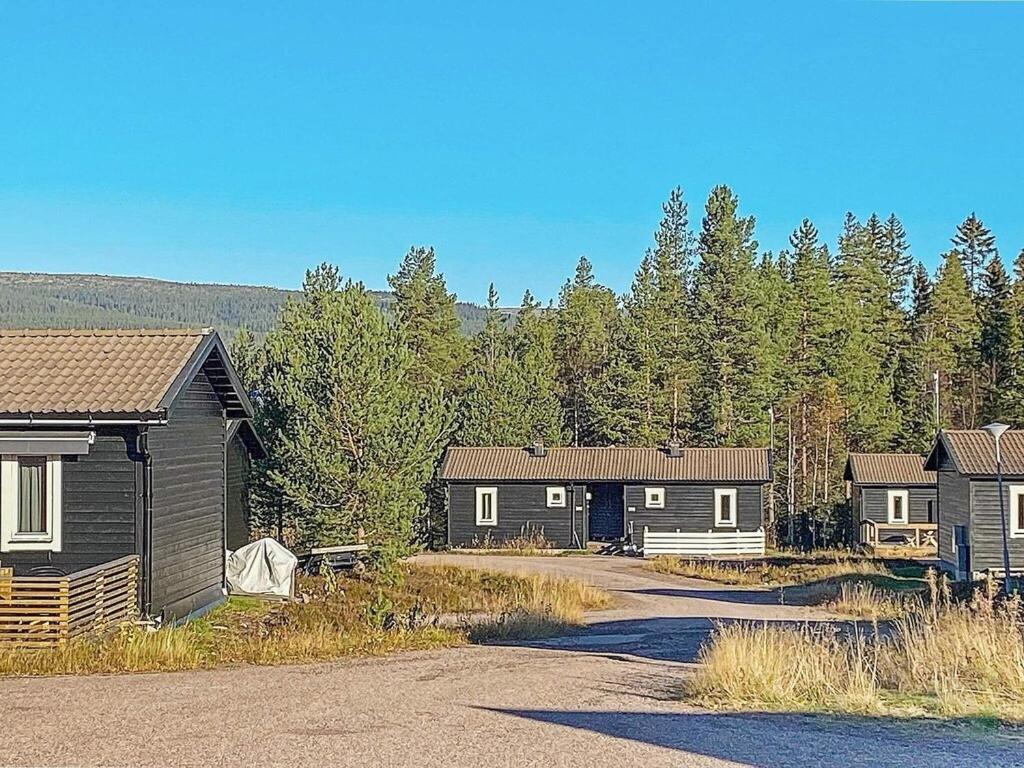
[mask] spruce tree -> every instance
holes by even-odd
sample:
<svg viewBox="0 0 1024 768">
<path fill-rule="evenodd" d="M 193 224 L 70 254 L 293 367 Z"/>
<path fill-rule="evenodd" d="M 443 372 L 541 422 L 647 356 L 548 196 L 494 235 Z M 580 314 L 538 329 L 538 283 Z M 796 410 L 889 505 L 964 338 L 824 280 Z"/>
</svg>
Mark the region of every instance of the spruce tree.
<svg viewBox="0 0 1024 768">
<path fill-rule="evenodd" d="M 911 282 L 910 307 L 908 318 L 908 344 L 902 356 L 897 376 L 896 397 L 902 415 L 900 434 L 896 446 L 900 451 L 923 453 L 929 448 L 935 437 L 936 423 L 934 417 L 932 371 L 927 369 L 924 351 L 930 337 L 926 320 L 930 313 L 933 287 L 927 269 L 919 262 L 914 269 Z"/>
<path fill-rule="evenodd" d="M 980 422 L 1008 421 L 1018 414 L 1011 414 L 1013 402 L 1016 398 L 1015 391 L 1021 383 L 1022 368 L 1019 356 L 1022 346 L 1020 321 L 1015 310 L 1013 293 L 1009 278 L 998 256 L 993 256 L 985 268 L 980 295 L 980 314 L 979 359 L 982 366 L 981 376 L 982 386 Z"/>
<path fill-rule="evenodd" d="M 985 267 L 993 256 L 997 255 L 994 236 L 973 211 L 956 229 L 956 233 L 952 239 L 953 250 L 966 273 L 968 284 L 973 294 L 977 295 L 980 291 Z"/>
<path fill-rule="evenodd" d="M 695 381 L 694 430 L 696 440 L 707 445 L 763 445 L 767 437 L 770 382 L 762 360 L 767 343 L 767 333 L 756 295 L 754 218 L 738 216 L 738 200 L 728 187 L 720 186 L 712 190 L 707 202 L 698 243 L 698 264 L 695 275 L 693 300 Z"/>
<path fill-rule="evenodd" d="M 560 445 L 564 440 L 562 411 L 558 397 L 557 366 L 555 350 L 555 320 L 553 308 L 543 309 L 528 290 L 522 300 L 517 321 L 512 334 L 512 345 L 513 355 L 520 372 L 526 393 L 524 404 L 525 426 L 530 440 L 539 439 L 550 445 Z"/>
</svg>

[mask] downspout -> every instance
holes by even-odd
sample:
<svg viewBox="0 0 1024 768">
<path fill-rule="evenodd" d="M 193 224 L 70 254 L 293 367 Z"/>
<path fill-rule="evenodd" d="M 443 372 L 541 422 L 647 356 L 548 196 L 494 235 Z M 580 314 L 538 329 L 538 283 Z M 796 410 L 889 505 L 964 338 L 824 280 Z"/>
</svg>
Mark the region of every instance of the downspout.
<svg viewBox="0 0 1024 768">
<path fill-rule="evenodd" d="M 142 554 L 143 562 L 142 571 L 143 575 L 142 594 L 142 616 L 147 619 L 151 616 L 152 598 L 152 566 L 153 500 L 152 457 L 149 451 L 148 438 L 148 426 L 142 426 L 139 431 L 138 440 L 138 452 L 143 462 L 143 486 L 142 490 L 143 508 L 143 535 Z"/>
</svg>

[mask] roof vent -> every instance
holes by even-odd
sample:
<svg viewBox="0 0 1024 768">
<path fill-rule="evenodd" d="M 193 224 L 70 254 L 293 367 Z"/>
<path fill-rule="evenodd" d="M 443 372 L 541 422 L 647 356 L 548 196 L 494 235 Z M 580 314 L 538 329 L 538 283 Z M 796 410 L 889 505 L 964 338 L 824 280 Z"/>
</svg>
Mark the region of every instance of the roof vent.
<svg viewBox="0 0 1024 768">
<path fill-rule="evenodd" d="M 547 455 L 547 448 L 542 440 L 535 440 L 526 449 L 533 457 L 543 457 Z"/>
<path fill-rule="evenodd" d="M 678 458 L 682 456 L 683 452 L 683 445 L 679 442 L 674 440 L 667 443 L 666 448 L 667 455 L 671 458 Z"/>
</svg>

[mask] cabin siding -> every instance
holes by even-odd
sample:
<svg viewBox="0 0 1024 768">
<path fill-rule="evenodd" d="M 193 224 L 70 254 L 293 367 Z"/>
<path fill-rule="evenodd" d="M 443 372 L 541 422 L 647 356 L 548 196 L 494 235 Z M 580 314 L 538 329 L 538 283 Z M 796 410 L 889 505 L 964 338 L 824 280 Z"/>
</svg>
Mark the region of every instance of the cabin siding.
<svg viewBox="0 0 1024 768">
<path fill-rule="evenodd" d="M 226 472 L 227 491 L 226 526 L 227 546 L 228 550 L 235 550 L 249 543 L 249 514 L 247 486 L 251 467 L 249 455 L 242 440 L 237 437 L 227 445 Z"/>
<path fill-rule="evenodd" d="M 860 520 L 870 520 L 884 524 L 888 524 L 888 491 L 893 490 L 906 490 L 908 494 L 908 503 L 909 523 L 923 523 L 934 522 L 937 506 L 937 490 L 933 487 L 911 486 L 865 486 L 860 489 L 861 504 L 860 509 Z M 928 519 L 928 501 L 932 502 L 933 508 L 932 521 Z"/>
<path fill-rule="evenodd" d="M 957 555 L 954 542 L 954 530 L 956 526 L 969 526 L 971 517 L 970 508 L 970 480 L 950 468 L 940 468 L 937 474 L 937 494 L 939 511 L 938 518 L 938 556 L 945 570 L 955 571 L 957 566 Z"/>
<path fill-rule="evenodd" d="M 455 547 L 481 545 L 487 538 L 496 543 L 517 537 L 528 531 L 542 532 L 545 538 L 558 548 L 572 548 L 587 541 L 585 486 L 554 483 L 505 483 L 494 482 L 450 483 L 448 495 L 449 521 L 449 544 Z M 497 525 L 478 525 L 476 521 L 476 487 L 497 487 Z M 569 489 L 566 507 L 548 508 L 546 490 L 549 486 L 561 486 Z M 572 537 L 574 520 L 576 538 Z"/>
<path fill-rule="evenodd" d="M 971 571 L 1002 570 L 1003 566 L 1002 524 L 1000 510 L 998 485 L 995 478 L 972 478 L 969 482 L 970 486 L 971 520 L 970 534 L 971 538 Z M 1011 570 L 1024 569 L 1024 538 L 1013 538 L 1009 536 L 1009 484 L 1024 484 L 1024 478 L 1004 478 L 1003 490 L 1005 510 L 1007 521 L 1008 546 Z"/>
<path fill-rule="evenodd" d="M 625 508 L 625 523 L 627 534 L 632 533 L 634 542 L 639 544 L 645 525 L 653 531 L 669 532 L 679 530 L 684 532 L 731 531 L 753 532 L 763 527 L 763 486 L 752 484 L 735 484 L 725 483 L 705 484 L 653 483 L 638 485 L 626 485 L 624 490 Z M 716 488 L 737 488 L 737 527 L 715 527 L 714 492 Z M 646 487 L 661 487 L 665 489 L 665 507 L 661 509 L 646 509 Z"/>
<path fill-rule="evenodd" d="M 167 426 L 151 428 L 149 445 L 153 461 L 153 490 L 151 611 L 155 614 L 163 613 L 165 618 L 178 618 L 203 607 L 219 596 L 224 583 L 225 461 L 226 424 L 222 405 L 207 376 L 201 370 L 171 406 Z"/>
<path fill-rule="evenodd" d="M 138 503 L 136 463 L 132 458 L 136 437 L 135 428 L 123 429 L 97 429 L 95 441 L 86 455 L 65 457 L 62 462 L 62 506 L 61 552 L 19 551 L 0 553 L 0 565 L 14 568 L 16 573 L 24 573 L 34 567 L 50 565 L 68 573 L 101 564 L 136 552 L 136 520 Z"/>
</svg>

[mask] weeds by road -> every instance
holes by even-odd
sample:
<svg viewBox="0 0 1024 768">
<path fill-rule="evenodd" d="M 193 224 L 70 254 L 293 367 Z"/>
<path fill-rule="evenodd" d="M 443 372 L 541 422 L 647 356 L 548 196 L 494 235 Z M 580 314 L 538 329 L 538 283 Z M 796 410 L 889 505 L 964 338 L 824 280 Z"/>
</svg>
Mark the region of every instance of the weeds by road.
<svg viewBox="0 0 1024 768">
<path fill-rule="evenodd" d="M 248 598 L 233 598 L 204 617 L 177 627 L 166 627 L 154 632 L 128 625 L 103 639 L 75 639 L 53 650 L 0 650 L 0 675 L 80 674 L 177 670 L 243 664 L 265 665 L 317 661 L 360 655 L 380 655 L 403 650 L 424 650 L 496 638 L 533 637 L 564 631 L 581 622 L 584 611 L 609 606 L 609 595 L 585 584 L 540 576 L 517 576 L 462 568 L 405 566 L 397 578 L 302 577 L 296 590 L 303 598 L 297 602 L 266 602 Z"/>
</svg>

